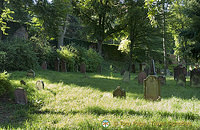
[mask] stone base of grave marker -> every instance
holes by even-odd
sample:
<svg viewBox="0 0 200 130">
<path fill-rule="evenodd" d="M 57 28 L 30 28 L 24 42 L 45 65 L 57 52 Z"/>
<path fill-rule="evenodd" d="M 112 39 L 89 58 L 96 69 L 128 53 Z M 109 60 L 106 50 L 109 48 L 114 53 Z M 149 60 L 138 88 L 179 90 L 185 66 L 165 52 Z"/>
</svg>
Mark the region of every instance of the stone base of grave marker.
<svg viewBox="0 0 200 130">
<path fill-rule="evenodd" d="M 144 98 L 148 100 L 154 100 L 152 101 L 160 100 L 161 98 L 161 94 L 160 90 L 161 92 L 160 87 L 160 83 L 157 77 L 152 75 L 149 75 L 144 81 Z"/>
</svg>

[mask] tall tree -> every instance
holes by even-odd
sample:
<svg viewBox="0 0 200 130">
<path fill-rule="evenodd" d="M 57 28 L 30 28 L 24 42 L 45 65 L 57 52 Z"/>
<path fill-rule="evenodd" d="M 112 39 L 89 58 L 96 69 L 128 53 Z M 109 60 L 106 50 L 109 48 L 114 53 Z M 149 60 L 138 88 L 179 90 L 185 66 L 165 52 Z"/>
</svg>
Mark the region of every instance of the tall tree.
<svg viewBox="0 0 200 130">
<path fill-rule="evenodd" d="M 77 16 L 81 18 L 85 25 L 87 25 L 89 31 L 92 37 L 94 37 L 98 43 L 98 53 L 101 54 L 102 54 L 102 45 L 105 39 L 112 35 L 112 34 L 116 32 L 122 28 L 119 23 L 118 20 L 118 15 L 119 17 L 122 13 L 122 11 L 120 7 L 121 5 L 119 0 L 76 0 L 72 0 L 72 2 L 75 14 L 77 14 Z"/>
</svg>

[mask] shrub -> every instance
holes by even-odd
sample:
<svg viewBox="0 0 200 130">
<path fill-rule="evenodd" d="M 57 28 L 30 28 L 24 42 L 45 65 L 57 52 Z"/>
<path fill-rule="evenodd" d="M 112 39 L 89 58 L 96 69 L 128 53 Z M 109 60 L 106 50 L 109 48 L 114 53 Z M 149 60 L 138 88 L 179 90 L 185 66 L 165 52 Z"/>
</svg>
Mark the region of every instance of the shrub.
<svg viewBox="0 0 200 130">
<path fill-rule="evenodd" d="M 35 69 L 38 65 L 38 60 L 34 51 L 33 52 L 33 47 L 30 41 L 27 41 L 23 39 L 10 39 L 12 40 L 2 41 L 0 43 L 0 47 L 1 45 L 0 51 L 6 52 L 5 68 L 7 70 L 22 70 Z"/>
<path fill-rule="evenodd" d="M 72 45 L 68 45 L 66 46 L 61 48 L 61 50 L 57 50 L 59 56 L 61 60 L 65 60 L 68 65 L 68 70 L 70 71 L 74 71 L 75 66 L 78 65 L 79 65 L 84 62 L 86 64 L 86 68 L 88 72 L 94 72 L 96 71 L 98 66 L 102 63 L 103 59 L 97 52 L 92 49 L 87 50 L 86 48 L 79 46 Z"/>
<path fill-rule="evenodd" d="M 9 93 L 9 92 L 11 89 L 11 85 L 8 79 L 9 75 L 8 76 L 7 72 L 3 72 L 5 73 L 0 73 L 0 96 L 2 96 L 8 93 Z"/>
</svg>

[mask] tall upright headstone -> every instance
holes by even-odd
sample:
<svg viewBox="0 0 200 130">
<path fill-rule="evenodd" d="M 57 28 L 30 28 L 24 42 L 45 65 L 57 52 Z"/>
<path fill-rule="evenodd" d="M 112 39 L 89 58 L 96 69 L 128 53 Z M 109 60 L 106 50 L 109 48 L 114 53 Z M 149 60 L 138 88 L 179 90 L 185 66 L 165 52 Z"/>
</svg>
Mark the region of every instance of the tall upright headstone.
<svg viewBox="0 0 200 130">
<path fill-rule="evenodd" d="M 190 86 L 193 87 L 200 87 L 200 69 L 199 68 L 197 69 L 198 68 L 194 69 L 191 71 L 190 78 Z"/>
<path fill-rule="evenodd" d="M 186 76 L 187 72 L 186 68 L 181 65 L 179 65 L 175 67 L 174 70 L 174 80 L 176 80 L 176 82 L 178 85 L 185 86 L 186 84 Z"/>
<path fill-rule="evenodd" d="M 66 62 L 62 60 L 61 61 L 61 72 L 67 72 L 66 66 Z"/>
<path fill-rule="evenodd" d="M 44 61 L 41 66 L 43 70 L 47 70 L 47 65 L 46 61 Z"/>
<path fill-rule="evenodd" d="M 125 71 L 124 75 L 123 76 L 123 81 L 127 82 L 130 81 L 130 72 L 129 71 Z"/>
<path fill-rule="evenodd" d="M 161 99 L 161 96 L 160 83 L 157 77 L 158 76 L 150 75 L 144 80 L 144 98 L 148 100 L 152 100 L 155 101 Z"/>
<path fill-rule="evenodd" d="M 147 77 L 146 73 L 144 72 L 140 72 L 138 75 L 138 82 L 139 84 L 143 84 L 144 79 Z"/>
<path fill-rule="evenodd" d="M 86 64 L 85 63 L 81 63 L 80 68 L 80 72 L 82 73 L 86 73 Z"/>
</svg>

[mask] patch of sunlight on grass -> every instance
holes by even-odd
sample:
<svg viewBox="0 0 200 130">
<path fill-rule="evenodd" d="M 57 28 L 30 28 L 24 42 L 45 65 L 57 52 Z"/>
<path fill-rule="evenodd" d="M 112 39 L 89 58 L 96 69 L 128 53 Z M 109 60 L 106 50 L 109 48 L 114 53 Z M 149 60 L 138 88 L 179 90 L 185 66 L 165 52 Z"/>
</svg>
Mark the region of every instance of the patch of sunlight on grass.
<svg viewBox="0 0 200 130">
<path fill-rule="evenodd" d="M 107 79 L 120 80 L 122 79 L 118 77 L 107 76 L 99 75 L 95 75 L 90 77 L 94 78 Z"/>
</svg>

